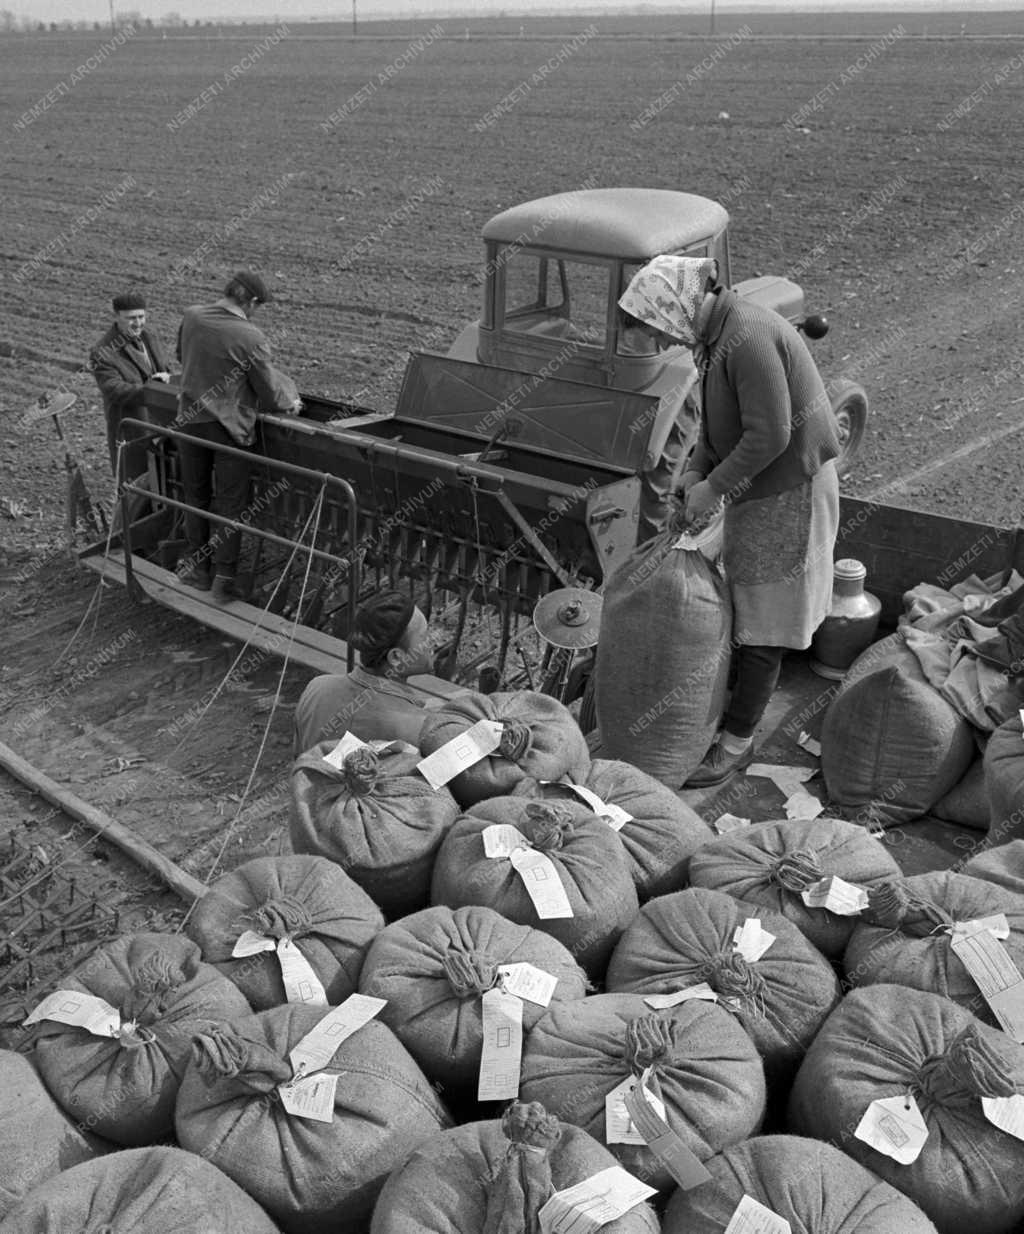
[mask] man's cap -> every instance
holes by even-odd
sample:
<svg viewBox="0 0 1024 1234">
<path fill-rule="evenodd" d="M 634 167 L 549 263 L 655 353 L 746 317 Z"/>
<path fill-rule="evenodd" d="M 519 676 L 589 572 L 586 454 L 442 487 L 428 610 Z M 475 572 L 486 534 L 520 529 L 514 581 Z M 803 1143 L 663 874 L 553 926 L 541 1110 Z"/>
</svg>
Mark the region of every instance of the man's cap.
<svg viewBox="0 0 1024 1234">
<path fill-rule="evenodd" d="M 388 651 L 399 643 L 414 614 L 415 606 L 412 597 L 397 591 L 386 591 L 364 602 L 357 610 L 353 630 L 349 638 L 350 644 L 361 653 L 364 662 L 380 662 Z"/>
<path fill-rule="evenodd" d="M 132 310 L 145 309 L 147 306 L 145 297 L 140 292 L 127 292 L 115 296 L 111 302 L 115 313 Z"/>
<path fill-rule="evenodd" d="M 244 270 L 234 272 L 233 281 L 239 283 L 248 290 L 252 297 L 262 304 L 270 300 L 270 293 L 263 279 L 255 272 Z"/>
</svg>

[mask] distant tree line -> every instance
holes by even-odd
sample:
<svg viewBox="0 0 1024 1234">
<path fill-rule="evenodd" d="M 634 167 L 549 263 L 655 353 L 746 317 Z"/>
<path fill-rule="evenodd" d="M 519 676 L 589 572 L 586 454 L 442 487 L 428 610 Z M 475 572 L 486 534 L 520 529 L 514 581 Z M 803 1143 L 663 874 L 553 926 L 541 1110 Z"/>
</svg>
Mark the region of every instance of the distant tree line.
<svg viewBox="0 0 1024 1234">
<path fill-rule="evenodd" d="M 48 23 L 25 16 L 20 16 L 11 10 L 1 9 L 0 14 L 0 34 L 33 33 L 103 32 L 109 28 L 107 22 L 65 19 L 59 22 L 53 21 Z M 132 25 L 139 31 L 161 31 L 219 27 L 223 24 L 244 30 L 251 24 L 244 20 L 226 23 L 197 19 L 190 22 L 182 18 L 180 13 L 173 11 L 156 20 L 142 17 L 137 11 L 117 12 L 115 20 L 117 26 Z M 268 23 L 253 23 L 259 26 Z"/>
</svg>

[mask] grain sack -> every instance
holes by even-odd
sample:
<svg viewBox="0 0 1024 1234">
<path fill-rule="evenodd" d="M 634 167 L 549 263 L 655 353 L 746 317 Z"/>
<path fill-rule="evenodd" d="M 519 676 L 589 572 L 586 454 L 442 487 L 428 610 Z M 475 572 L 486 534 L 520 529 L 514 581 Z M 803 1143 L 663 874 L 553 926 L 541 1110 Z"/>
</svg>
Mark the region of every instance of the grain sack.
<svg viewBox="0 0 1024 1234">
<path fill-rule="evenodd" d="M 585 806 L 569 802 L 541 802 L 511 796 L 483 802 L 458 819 L 445 838 L 435 861 L 431 897 L 434 904 L 456 908 L 476 904 L 491 908 L 509 920 L 541 930 L 555 937 L 596 980 L 601 976 L 615 942 L 638 911 L 638 900 L 620 836 Z M 495 824 L 514 827 L 535 851 L 549 857 L 573 916 L 541 919 L 524 881 L 509 857 L 488 858 L 484 846 L 484 831 Z"/>
<path fill-rule="evenodd" d="M 553 1006 L 533 1029 L 525 1045 L 520 1093 L 522 1101 L 540 1101 L 558 1119 L 579 1126 L 606 1144 L 606 1097 L 627 1080 L 654 1067 L 647 1088 L 664 1103 L 664 1120 L 700 1162 L 756 1132 L 765 1113 L 766 1094 L 763 1065 L 750 1038 L 727 1012 L 708 1002 L 694 1000 L 666 1010 L 652 1010 L 638 994 L 599 994 L 576 1003 Z M 671 1176 L 646 1143 L 608 1143 L 609 1150 L 626 1169 L 662 1191 L 673 1185 Z"/>
<path fill-rule="evenodd" d="M 217 880 L 196 904 L 185 930 L 202 948 L 203 958 L 228 976 L 244 993 L 256 1011 L 285 1003 L 286 995 L 279 958 L 272 949 L 232 959 L 241 935 L 247 931 L 275 940 L 291 939 L 325 990 L 328 1004 L 337 1005 L 357 989 L 363 958 L 370 941 L 384 925 L 383 915 L 367 894 L 333 862 L 316 855 L 253 859 Z"/>
<path fill-rule="evenodd" d="M 900 875 L 899 867 L 884 846 L 858 825 L 832 819 L 821 818 L 770 821 L 714 839 L 690 860 L 689 884 L 724 892 L 745 903 L 784 915 L 828 958 L 840 958 L 858 918 L 847 916 L 805 904 L 801 894 L 831 875 L 863 888 Z"/>
<path fill-rule="evenodd" d="M 334 1234 L 366 1223 L 385 1177 L 412 1149 L 451 1123 L 446 1111 L 408 1052 L 386 1026 L 372 1019 L 341 1042 L 328 1064 L 316 1073 L 337 1076 L 331 1122 L 317 1121 L 286 1112 L 278 1086 L 294 1078 L 288 1054 L 324 1017 L 327 1010 L 287 1004 L 236 1022 L 232 1027 L 197 1036 L 177 1105 L 176 1128 L 180 1146 L 206 1157 L 262 1204 L 287 1234 Z"/>
<path fill-rule="evenodd" d="M 78 1164 L 35 1188 L 0 1223 L 1 1234 L 173 1234 L 277 1234 L 277 1228 L 257 1203 L 213 1165 L 197 1156 L 174 1147 L 148 1147 L 115 1153 L 101 1159 Z"/>
<path fill-rule="evenodd" d="M 848 986 L 889 983 L 940 994 L 964 1006 L 987 1024 L 999 1024 L 976 984 L 952 948 L 951 925 L 1004 913 L 1010 934 L 1000 942 L 1018 968 L 1024 969 L 1024 898 L 964 874 L 942 871 L 888 881 L 870 889 L 868 906 L 858 920 L 842 960 Z"/>
<path fill-rule="evenodd" d="M 826 713 L 821 736 L 823 776 L 833 805 L 846 814 L 857 814 L 859 820 L 872 819 L 884 827 L 900 825 L 923 815 L 960 781 L 974 757 L 975 747 L 971 727 L 933 687 L 906 674 L 895 665 L 871 673 L 834 697 Z"/>
<path fill-rule="evenodd" d="M 95 951 L 84 964 L 58 983 L 59 990 L 89 994 L 113 1007 L 118 1028 L 114 1036 L 93 1035 L 88 1029 L 43 1018 L 35 1027 L 35 1061 L 50 1093 L 80 1126 L 115 1143 L 128 1146 L 152 1145 L 171 1133 L 177 1091 L 188 1060 L 192 1035 L 223 1022 L 252 1014 L 248 1002 L 236 986 L 212 966 L 202 962 L 198 945 L 181 935 L 142 933 L 121 938 Z"/>
<path fill-rule="evenodd" d="M 545 932 L 511 922 L 490 909 L 479 906 L 458 908 L 434 907 L 412 915 L 383 929 L 369 949 L 360 982 L 360 993 L 388 1000 L 378 1017 L 393 1030 L 430 1079 L 451 1087 L 476 1087 L 482 1047 L 482 994 L 500 984 L 499 965 L 530 964 L 557 979 L 552 998 L 553 1003 L 580 1000 L 586 995 L 587 977 L 564 946 Z M 522 1022 L 525 1033 L 544 1015 L 544 1006 L 524 999 Z"/>
<path fill-rule="evenodd" d="M 628 763 L 607 759 L 594 759 L 582 787 L 608 805 L 631 816 L 627 823 L 612 817 L 626 851 L 629 867 L 641 901 L 685 887 L 689 857 L 713 836 L 701 817 L 660 781 Z M 550 800 L 581 800 L 564 780 L 543 783 L 534 779 L 523 780 L 516 788 L 514 794 Z"/>
<path fill-rule="evenodd" d="M 675 547 L 681 536 L 669 531 L 639 545 L 606 582 L 595 671 L 598 718 L 604 756 L 629 762 L 676 790 L 695 771 L 715 736 L 725 706 L 732 633 L 732 609 L 726 582 L 700 551 Z"/>
<path fill-rule="evenodd" d="M 348 755 L 341 769 L 323 759 L 334 748 L 335 742 L 326 742 L 300 757 L 293 766 L 289 836 L 295 853 L 322 856 L 340 865 L 390 919 L 422 909 L 428 903 L 433 860 L 444 834 L 460 811 L 447 788 L 433 789 L 415 769 L 421 757 L 417 750 L 396 742 L 377 753 L 367 745 Z"/>
<path fill-rule="evenodd" d="M 455 1128 L 422 1145 L 387 1179 L 374 1211 L 371 1234 L 537 1234 L 537 1214 L 554 1192 L 565 1190 L 617 1164 L 607 1149 L 586 1133 L 547 1114 L 542 1104 L 515 1102 L 506 1110 L 500 1121 L 477 1122 Z M 602 1234 L 658 1234 L 658 1220 L 648 1204 L 639 1204 L 619 1218 L 601 1226 Z"/>
<path fill-rule="evenodd" d="M 990 809 L 985 784 L 984 759 L 978 754 L 971 763 L 964 775 L 931 809 L 930 813 L 936 817 L 973 830 L 988 832 L 990 824 Z"/>
<path fill-rule="evenodd" d="M 0 1050 L 0 1170 L 0 1219 L 29 1191 L 62 1171 L 106 1153 L 109 1147 L 87 1131 L 84 1125 L 69 1118 L 49 1094 L 41 1077 L 28 1059 L 12 1051 Z"/>
<path fill-rule="evenodd" d="M 821 1029 L 796 1076 L 789 1107 L 789 1130 L 831 1142 L 918 1204 L 943 1234 L 1008 1234 L 1024 1216 L 1024 1143 L 989 1122 L 982 1105 L 982 1098 L 1004 1098 L 1024 1091 L 1024 1049 L 1001 1031 L 987 1027 L 947 998 L 894 985 L 879 985 L 850 993 Z M 872 1101 L 896 1097 L 902 1112 L 907 1094 L 914 1098 L 929 1133 L 917 1158 L 911 1164 L 901 1164 L 856 1137 L 855 1131 Z M 897 1127 L 896 1134 L 901 1139 L 907 1134 Z"/>
<path fill-rule="evenodd" d="M 847 670 L 838 687 L 839 691 L 845 691 L 857 682 L 882 669 L 897 667 L 918 683 L 928 683 L 917 656 L 907 645 L 901 629 L 871 644 L 858 656 Z"/>
<path fill-rule="evenodd" d="M 792 1230 L 826 1234 L 935 1234 L 935 1226 L 912 1201 L 838 1149 L 821 1141 L 795 1136 L 775 1135 L 758 1137 L 728 1149 L 705 1163 L 715 1181 L 688 1191 L 677 1190 L 669 1200 L 662 1226 L 662 1234 L 722 1234 L 744 1196 L 749 1196 L 788 1222 Z"/>
<path fill-rule="evenodd" d="M 784 1084 L 819 1028 L 840 998 L 839 983 L 829 963 L 792 923 L 780 915 L 740 903 L 722 892 L 693 888 L 648 902 L 622 936 L 609 963 L 606 989 L 651 995 L 682 991 L 706 982 L 752 1038 L 764 1061 L 770 1084 Z M 734 932 L 753 917 L 760 920 L 762 929 L 775 939 L 760 958 L 751 962 L 735 948 Z"/>
<path fill-rule="evenodd" d="M 447 701 L 441 709 L 428 714 L 419 738 L 422 755 L 429 756 L 482 720 L 500 723 L 503 727 L 499 748 L 456 776 L 447 786 L 464 808 L 492 797 L 507 795 L 522 778 L 556 779 L 566 773 L 576 780 L 584 778 L 591 762 L 585 738 L 568 709 L 553 697 L 532 691 L 483 693 L 465 692 Z"/>
<path fill-rule="evenodd" d="M 1008 843 L 985 849 L 968 861 L 963 868 L 963 874 L 986 881 L 1019 896 L 1024 896 L 1024 840 L 1014 840 Z"/>
<path fill-rule="evenodd" d="M 990 813 L 989 841 L 993 844 L 1002 845 L 1024 835 L 1024 738 L 1021 719 L 1017 716 L 1006 721 L 995 730 L 987 744 L 983 760 L 985 791 Z"/>
</svg>

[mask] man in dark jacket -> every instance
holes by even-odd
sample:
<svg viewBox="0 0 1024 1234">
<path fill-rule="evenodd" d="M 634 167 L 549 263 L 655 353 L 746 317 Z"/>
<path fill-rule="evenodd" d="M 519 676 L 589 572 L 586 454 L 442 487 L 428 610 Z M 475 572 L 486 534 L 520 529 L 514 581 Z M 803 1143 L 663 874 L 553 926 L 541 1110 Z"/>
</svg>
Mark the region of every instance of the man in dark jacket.
<svg viewBox="0 0 1024 1234">
<path fill-rule="evenodd" d="M 222 298 L 214 303 L 186 308 L 178 335 L 178 354 L 182 368 L 177 428 L 214 445 L 247 448 L 254 443 L 256 410 L 297 413 L 302 406 L 295 383 L 272 364 L 270 346 L 263 332 L 250 320 L 257 307 L 270 298 L 262 277 L 249 271 L 238 271 L 228 282 Z M 237 521 L 243 513 L 248 495 L 250 465 L 248 460 L 181 440 L 179 453 L 184 499 L 188 504 Z M 188 552 L 177 568 L 181 580 L 200 590 L 210 590 L 219 603 L 238 597 L 234 585 L 242 532 L 217 523 L 212 530 L 209 521 L 198 514 L 186 514 L 185 527 Z M 212 556 L 214 569 L 212 583 L 208 564 Z"/>
<path fill-rule="evenodd" d="M 158 340 L 146 327 L 146 300 L 140 293 L 125 293 L 113 297 L 114 323 L 90 352 L 89 365 L 102 395 L 107 425 L 107 435 L 111 466 L 116 475 L 117 445 L 121 420 L 126 417 L 145 418 L 143 405 L 144 385 L 149 379 L 167 381 L 169 377 L 167 362 Z M 125 447 L 125 477 L 131 479 L 146 470 L 146 446 L 144 441 L 133 441 Z"/>
</svg>

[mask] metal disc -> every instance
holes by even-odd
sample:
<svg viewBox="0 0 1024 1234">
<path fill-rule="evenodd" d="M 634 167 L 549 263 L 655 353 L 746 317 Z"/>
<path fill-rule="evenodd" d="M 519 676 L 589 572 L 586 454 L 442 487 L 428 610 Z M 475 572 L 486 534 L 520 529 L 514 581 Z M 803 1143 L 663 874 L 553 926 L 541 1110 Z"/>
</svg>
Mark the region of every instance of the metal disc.
<svg viewBox="0 0 1024 1234">
<path fill-rule="evenodd" d="M 602 597 L 587 589 L 570 587 L 552 591 L 538 600 L 533 613 L 533 623 L 541 637 L 554 646 L 569 649 L 583 649 L 596 645 L 599 635 L 602 605 Z"/>
<path fill-rule="evenodd" d="M 23 417 L 25 423 L 43 419 L 66 412 L 77 402 L 77 394 L 69 390 L 51 395 L 43 395 L 27 408 Z"/>
</svg>

